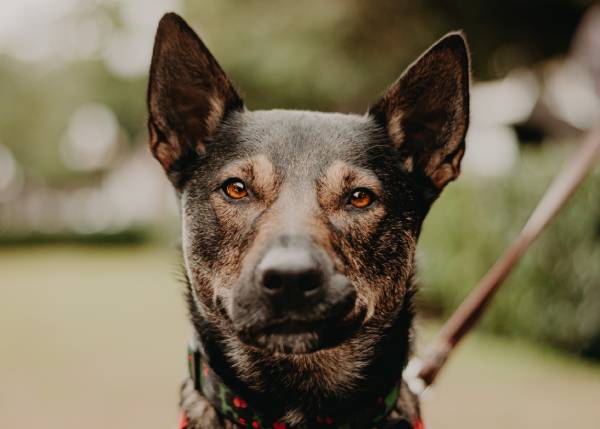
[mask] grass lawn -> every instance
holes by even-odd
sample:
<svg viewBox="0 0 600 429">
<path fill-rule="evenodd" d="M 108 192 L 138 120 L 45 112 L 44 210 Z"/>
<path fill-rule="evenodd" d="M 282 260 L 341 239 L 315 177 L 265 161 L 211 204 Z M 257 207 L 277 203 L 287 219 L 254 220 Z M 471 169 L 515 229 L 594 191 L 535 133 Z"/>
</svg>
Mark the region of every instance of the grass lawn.
<svg viewBox="0 0 600 429">
<path fill-rule="evenodd" d="M 178 265 L 176 252 L 168 248 L 138 247 L 41 246 L 43 247 L 0 247 L 0 428 L 35 427 L 54 429 L 87 428 L 172 428 L 177 421 L 177 388 L 185 372 L 185 346 L 189 333 L 180 285 L 174 280 Z M 435 389 L 424 402 L 425 417 L 429 428 L 557 428 L 600 429 L 600 365 L 587 363 L 526 343 L 476 334 L 470 337 L 453 358 Z M 430 337 L 435 328 L 425 323 L 422 338 Z"/>
</svg>

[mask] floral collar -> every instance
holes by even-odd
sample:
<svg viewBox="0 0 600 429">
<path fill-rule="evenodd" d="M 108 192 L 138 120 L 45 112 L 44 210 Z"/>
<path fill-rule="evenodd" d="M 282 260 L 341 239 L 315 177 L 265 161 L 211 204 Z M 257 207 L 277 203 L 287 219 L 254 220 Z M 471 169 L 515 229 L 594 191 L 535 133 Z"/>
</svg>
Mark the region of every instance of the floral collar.
<svg viewBox="0 0 600 429">
<path fill-rule="evenodd" d="M 194 382 L 195 389 L 210 402 L 213 407 L 223 416 L 242 428 L 263 429 L 310 429 L 314 428 L 333 429 L 354 429 L 377 428 L 387 422 L 386 418 L 395 406 L 400 394 L 400 385 L 395 385 L 387 395 L 378 397 L 376 403 L 369 407 L 365 407 L 358 416 L 338 422 L 328 415 L 315 416 L 312 424 L 307 423 L 291 428 L 283 422 L 277 419 L 268 419 L 256 412 L 247 401 L 237 394 L 218 377 L 202 358 L 196 344 L 192 342 L 188 347 L 188 365 L 190 377 Z M 424 429 L 421 419 L 417 419 L 414 423 L 403 420 L 394 425 L 392 429 Z M 182 413 L 179 429 L 191 429 L 187 415 Z"/>
</svg>

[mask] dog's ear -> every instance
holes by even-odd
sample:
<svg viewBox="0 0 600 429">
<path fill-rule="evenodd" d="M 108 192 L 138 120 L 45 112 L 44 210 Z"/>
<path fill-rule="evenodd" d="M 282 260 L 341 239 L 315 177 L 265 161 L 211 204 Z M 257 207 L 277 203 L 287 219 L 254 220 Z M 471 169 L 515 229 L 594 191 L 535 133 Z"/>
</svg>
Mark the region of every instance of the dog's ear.
<svg viewBox="0 0 600 429">
<path fill-rule="evenodd" d="M 162 165 L 173 182 L 179 181 L 186 165 L 204 153 L 205 149 L 217 127 L 230 112 L 243 109 L 243 102 L 224 72 L 215 59 L 197 35 L 182 18 L 172 12 L 163 16 L 159 23 L 155 41 L 149 79 L 147 99 L 149 114 L 148 126 L 152 153 Z"/>
<path fill-rule="evenodd" d="M 466 41 L 461 33 L 450 33 L 437 42 L 410 66 L 389 88 L 369 112 L 380 124 L 384 126 L 393 145 L 397 148 L 402 164 L 407 171 L 428 177 L 439 191 L 450 181 L 455 179 L 459 174 L 461 161 L 465 148 L 464 141 L 468 126 L 469 110 L 470 61 Z"/>
</svg>

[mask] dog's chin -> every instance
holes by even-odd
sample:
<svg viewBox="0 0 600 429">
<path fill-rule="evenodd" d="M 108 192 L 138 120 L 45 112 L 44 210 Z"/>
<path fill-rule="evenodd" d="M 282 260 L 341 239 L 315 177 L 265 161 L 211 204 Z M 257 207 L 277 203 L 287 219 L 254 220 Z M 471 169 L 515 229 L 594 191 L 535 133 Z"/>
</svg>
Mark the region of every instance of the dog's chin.
<svg viewBox="0 0 600 429">
<path fill-rule="evenodd" d="M 258 348 L 267 353 L 274 354 L 305 354 L 314 352 L 324 348 L 323 342 L 320 335 L 317 331 L 293 332 L 279 332 L 261 333 L 251 337 L 245 336 L 240 336 L 243 342 L 252 347 Z"/>
<path fill-rule="evenodd" d="M 365 315 L 363 310 L 336 320 L 326 319 L 308 322 L 296 321 L 271 325 L 263 328 L 246 330 L 237 332 L 237 336 L 247 345 L 270 354 L 307 354 L 336 347 L 354 336 L 362 325 Z"/>
</svg>

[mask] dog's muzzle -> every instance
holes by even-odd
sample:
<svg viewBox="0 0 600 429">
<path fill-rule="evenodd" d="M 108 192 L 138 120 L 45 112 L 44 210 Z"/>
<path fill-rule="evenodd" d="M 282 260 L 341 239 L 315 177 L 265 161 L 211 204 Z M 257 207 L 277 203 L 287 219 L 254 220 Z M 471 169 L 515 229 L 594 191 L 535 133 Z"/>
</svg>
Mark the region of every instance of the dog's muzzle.
<svg viewBox="0 0 600 429">
<path fill-rule="evenodd" d="M 301 238 L 284 237 L 279 239 L 268 248 L 254 269 L 249 280 L 239 282 L 233 289 L 231 319 L 238 334 L 246 343 L 277 352 L 288 353 L 305 353 L 333 345 L 346 335 L 346 331 L 356 324 L 356 317 L 350 317 L 356 301 L 356 290 L 344 275 L 334 272 L 332 263 L 326 253 L 310 242 Z"/>
</svg>

